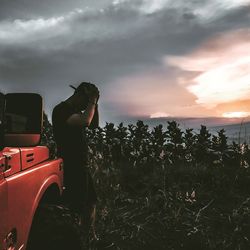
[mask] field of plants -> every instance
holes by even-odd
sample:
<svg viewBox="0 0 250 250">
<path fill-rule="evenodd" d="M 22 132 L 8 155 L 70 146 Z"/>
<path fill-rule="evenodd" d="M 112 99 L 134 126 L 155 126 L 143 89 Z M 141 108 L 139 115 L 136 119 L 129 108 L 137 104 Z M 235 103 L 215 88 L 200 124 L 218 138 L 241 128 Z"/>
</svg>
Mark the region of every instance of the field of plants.
<svg viewBox="0 0 250 250">
<path fill-rule="evenodd" d="M 211 249 L 221 250 L 226 249 L 250 249 L 250 149 L 247 144 L 228 143 L 224 130 L 220 130 L 217 135 L 211 135 L 205 126 L 202 126 L 197 134 L 191 129 L 182 131 L 175 121 L 169 122 L 166 130 L 160 125 L 151 130 L 141 120 L 136 123 L 127 126 L 108 123 L 104 127 L 93 130 L 87 130 L 88 138 L 91 171 L 93 175 L 99 199 L 98 207 L 97 230 L 99 234 L 115 244 L 114 249 L 150 249 L 154 250 L 169 249 L 184 249 L 188 250 Z M 53 140 L 52 129 L 47 119 L 44 120 L 43 144 L 50 146 L 52 158 L 55 153 L 55 144 Z"/>
</svg>

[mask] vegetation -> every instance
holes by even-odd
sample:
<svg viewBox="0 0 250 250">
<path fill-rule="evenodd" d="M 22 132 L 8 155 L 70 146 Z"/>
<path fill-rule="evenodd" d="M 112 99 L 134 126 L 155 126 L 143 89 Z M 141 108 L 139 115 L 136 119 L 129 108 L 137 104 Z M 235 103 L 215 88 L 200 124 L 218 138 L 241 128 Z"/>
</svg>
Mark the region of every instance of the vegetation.
<svg viewBox="0 0 250 250">
<path fill-rule="evenodd" d="M 115 243 L 114 249 L 235 249 L 250 249 L 250 150 L 246 142 L 240 145 L 236 143 L 228 144 L 224 129 L 218 132 L 217 136 L 211 135 L 205 126 L 202 126 L 197 134 L 191 129 L 182 131 L 175 121 L 169 122 L 166 132 L 161 124 L 152 130 L 140 120 L 136 124 L 115 126 L 111 123 L 107 123 L 105 127 L 87 131 L 88 137 L 91 170 L 93 175 L 99 197 L 97 225 L 98 232 Z M 48 122 L 44 131 L 44 142 L 53 148 L 54 144 Z"/>
</svg>

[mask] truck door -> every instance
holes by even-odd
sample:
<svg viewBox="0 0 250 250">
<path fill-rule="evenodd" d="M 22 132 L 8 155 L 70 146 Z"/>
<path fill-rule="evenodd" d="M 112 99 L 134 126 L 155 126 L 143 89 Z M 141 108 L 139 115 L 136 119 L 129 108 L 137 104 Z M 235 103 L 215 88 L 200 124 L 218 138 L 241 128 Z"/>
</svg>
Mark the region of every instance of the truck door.
<svg viewBox="0 0 250 250">
<path fill-rule="evenodd" d="M 7 217 L 8 219 L 7 212 L 8 207 L 7 192 L 7 183 L 4 177 L 5 165 L 5 157 L 3 154 L 3 136 L 4 130 L 3 126 L 4 122 L 3 123 L 4 113 L 4 96 L 1 92 L 0 95 L 0 132 L 1 136 L 0 141 L 0 250 L 4 249 L 5 248 L 4 243 L 4 239 L 6 238 L 7 230 Z"/>
</svg>

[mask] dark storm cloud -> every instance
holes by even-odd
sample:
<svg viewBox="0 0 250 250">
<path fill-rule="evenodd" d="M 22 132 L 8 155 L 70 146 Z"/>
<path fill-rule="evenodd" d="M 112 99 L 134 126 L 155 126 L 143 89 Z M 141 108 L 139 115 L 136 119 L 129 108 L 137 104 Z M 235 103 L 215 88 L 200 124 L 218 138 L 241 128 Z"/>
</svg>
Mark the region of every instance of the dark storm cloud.
<svg viewBox="0 0 250 250">
<path fill-rule="evenodd" d="M 98 1 L 87 2 L 92 10 L 83 10 L 83 1 L 42 1 L 36 6 L 33 1 L 4 1 L 0 11 L 1 19 L 10 19 L 0 22 L 0 80 L 1 88 L 6 91 L 23 89 L 33 91 L 38 91 L 47 97 L 47 111 L 64 96 L 70 94 L 70 90 L 65 86 L 83 80 L 89 80 L 101 84 L 101 88 L 105 93 L 105 86 L 116 79 L 130 74 L 162 68 L 162 56 L 167 55 L 178 55 L 187 53 L 209 37 L 219 32 L 224 32 L 231 29 L 248 26 L 249 20 L 249 7 L 232 9 L 209 21 L 203 20 L 194 10 L 194 6 L 200 6 L 200 2 L 192 1 L 183 7 L 177 5 L 170 7 L 162 6 L 161 10 L 147 11 L 147 5 L 142 5 L 142 1 L 124 1 L 109 5 L 107 0 L 98 5 Z M 171 68 L 164 68 L 163 71 L 176 72 Z M 25 18 L 20 22 L 10 21 L 18 18 Z M 37 21 L 36 16 L 42 18 Z M 105 112 L 105 99 L 103 108 Z"/>
<path fill-rule="evenodd" d="M 0 20 L 9 19 L 9 20 L 20 19 L 27 19 L 39 17 L 50 17 L 56 15 L 60 15 L 68 12 L 77 8 L 101 8 L 111 2 L 108 0 L 69 0 L 44 0 L 40 1 L 34 0 L 0 0 Z"/>
<path fill-rule="evenodd" d="M 219 19 L 217 21 L 219 26 L 233 29 L 249 27 L 250 15 L 250 4 L 247 6 L 245 6 L 234 9 L 229 11 L 225 14 Z"/>
<path fill-rule="evenodd" d="M 116 9 L 112 8 L 106 9 L 105 13 L 94 13 L 97 15 L 83 15 L 79 14 L 72 18 L 62 23 L 70 27 L 65 33 L 56 36 L 29 42 L 26 41 L 19 43 L 6 44 L 0 48 L 1 56 L 0 62 L 2 74 L 6 76 L 13 74 L 2 69 L 15 70 L 23 67 L 28 69 L 30 64 L 34 69 L 36 64 L 40 70 L 45 71 L 52 69 L 50 65 L 53 62 L 55 73 L 58 65 L 66 65 L 66 71 L 80 69 L 86 69 L 90 76 L 95 72 L 95 77 L 99 79 L 101 76 L 110 75 L 111 78 L 122 73 L 124 69 L 139 68 L 156 65 L 157 63 L 161 63 L 161 57 L 166 54 L 181 54 L 189 51 L 198 45 L 204 40 L 210 36 L 218 32 L 224 32 L 235 27 L 247 25 L 250 19 L 246 8 L 238 9 L 218 19 L 213 23 L 202 25 L 192 13 L 181 13 L 176 9 L 162 11 L 155 14 L 145 16 L 141 16 L 135 11 L 129 10 L 124 7 L 120 9 Z M 38 74 L 39 70 L 33 70 L 30 74 Z M 233 22 L 234 15 L 236 21 Z M 78 70 L 79 74 L 83 73 Z M 110 74 L 102 74 L 106 72 Z"/>
</svg>

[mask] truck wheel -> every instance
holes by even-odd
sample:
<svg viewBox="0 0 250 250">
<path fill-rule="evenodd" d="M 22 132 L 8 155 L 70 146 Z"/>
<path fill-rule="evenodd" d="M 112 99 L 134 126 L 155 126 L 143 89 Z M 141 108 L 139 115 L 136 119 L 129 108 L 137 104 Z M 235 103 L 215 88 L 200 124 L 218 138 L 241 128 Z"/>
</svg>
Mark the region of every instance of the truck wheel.
<svg viewBox="0 0 250 250">
<path fill-rule="evenodd" d="M 68 249 L 80 250 L 84 249 L 82 237 L 82 232 L 78 217 L 75 214 L 71 213 L 69 209 L 63 206 L 59 205 L 41 205 L 38 209 L 35 215 L 31 229 L 27 247 L 27 250 L 70 250 Z"/>
</svg>

